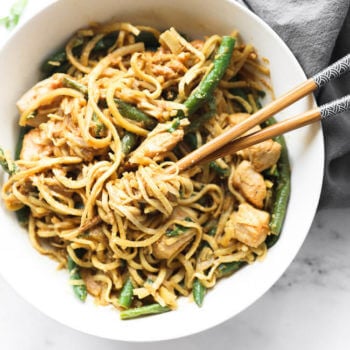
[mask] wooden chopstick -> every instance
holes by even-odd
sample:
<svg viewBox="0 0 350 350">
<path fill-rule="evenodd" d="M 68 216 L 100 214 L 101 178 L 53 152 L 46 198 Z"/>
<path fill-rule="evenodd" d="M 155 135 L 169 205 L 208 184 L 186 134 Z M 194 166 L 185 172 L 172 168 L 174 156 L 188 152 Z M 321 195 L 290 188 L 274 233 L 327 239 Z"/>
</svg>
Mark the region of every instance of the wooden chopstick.
<svg viewBox="0 0 350 350">
<path fill-rule="evenodd" d="M 334 79 L 339 77 L 350 70 L 350 54 L 336 62 L 283 95 L 252 115 L 241 123 L 236 125 L 189 154 L 176 162 L 177 166 L 180 172 L 206 159 L 216 159 L 209 155 L 221 154 L 220 150 L 227 144 L 242 135 L 255 126 L 265 121 L 270 117 L 303 97 L 304 97 Z M 301 126 L 320 119 L 320 109 L 316 109 L 306 113 L 303 117 L 299 116 L 302 124 Z M 290 122 L 281 128 L 286 128 L 298 125 L 298 122 Z M 304 119 L 310 118 L 310 122 Z"/>
<path fill-rule="evenodd" d="M 221 148 L 216 150 L 201 160 L 202 164 L 225 156 L 231 154 L 233 154 L 243 149 L 291 131 L 321 120 L 332 117 L 342 112 L 350 110 L 350 95 L 347 96 L 301 114 L 293 118 L 290 118 L 245 136 L 243 136 L 225 145 Z"/>
</svg>

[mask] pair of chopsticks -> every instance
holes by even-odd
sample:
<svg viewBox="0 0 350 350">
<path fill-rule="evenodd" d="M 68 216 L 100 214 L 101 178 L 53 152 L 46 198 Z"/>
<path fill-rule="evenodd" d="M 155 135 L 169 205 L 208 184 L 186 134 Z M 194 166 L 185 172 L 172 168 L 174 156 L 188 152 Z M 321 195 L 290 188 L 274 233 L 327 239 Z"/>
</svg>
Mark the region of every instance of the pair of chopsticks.
<svg viewBox="0 0 350 350">
<path fill-rule="evenodd" d="M 350 53 L 344 57 L 286 93 L 252 115 L 242 122 L 227 130 L 220 135 L 200 147 L 176 162 L 179 171 L 182 171 L 200 162 L 202 163 L 214 160 L 236 152 L 240 150 L 258 143 L 323 119 L 329 118 L 345 111 L 350 110 L 350 94 L 346 96 L 301 114 L 293 118 L 290 118 L 245 136 L 241 136 L 255 126 L 265 121 L 273 115 L 319 88 L 325 85 L 332 80 L 338 78 L 350 70 Z"/>
</svg>

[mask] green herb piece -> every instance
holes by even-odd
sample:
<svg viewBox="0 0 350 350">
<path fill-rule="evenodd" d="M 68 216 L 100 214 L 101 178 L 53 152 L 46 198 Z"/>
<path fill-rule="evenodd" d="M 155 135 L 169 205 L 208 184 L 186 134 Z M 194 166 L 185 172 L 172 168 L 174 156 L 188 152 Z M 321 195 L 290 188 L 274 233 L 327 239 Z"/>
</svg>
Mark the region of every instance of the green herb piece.
<svg viewBox="0 0 350 350">
<path fill-rule="evenodd" d="M 181 225 L 175 225 L 175 228 L 173 229 L 167 229 L 165 234 L 166 234 L 167 237 L 174 237 L 179 236 L 179 235 L 187 230 L 188 230 L 188 228 Z"/>
<path fill-rule="evenodd" d="M 228 176 L 230 171 L 229 170 L 228 168 L 221 168 L 215 161 L 211 161 L 209 164 L 209 167 L 215 171 L 217 173 L 222 176 Z"/>
<path fill-rule="evenodd" d="M 9 175 L 13 175 L 17 170 L 18 172 L 18 168 L 17 166 L 12 160 L 6 159 L 4 151 L 0 148 L 0 164 L 5 172 L 7 172 Z"/>
<path fill-rule="evenodd" d="M 0 25 L 4 26 L 9 30 L 14 28 L 18 23 L 22 14 L 23 14 L 24 10 L 27 6 L 28 0 L 17 0 L 10 9 L 10 11 L 9 15 L 4 17 L 0 18 Z"/>
<path fill-rule="evenodd" d="M 165 234 L 166 234 L 167 237 L 174 237 L 178 236 L 182 233 L 188 230 L 190 228 L 177 224 L 175 224 L 174 227 L 174 229 L 167 229 Z M 184 220 L 188 222 L 192 222 L 192 220 L 190 217 L 186 217 Z"/>
</svg>

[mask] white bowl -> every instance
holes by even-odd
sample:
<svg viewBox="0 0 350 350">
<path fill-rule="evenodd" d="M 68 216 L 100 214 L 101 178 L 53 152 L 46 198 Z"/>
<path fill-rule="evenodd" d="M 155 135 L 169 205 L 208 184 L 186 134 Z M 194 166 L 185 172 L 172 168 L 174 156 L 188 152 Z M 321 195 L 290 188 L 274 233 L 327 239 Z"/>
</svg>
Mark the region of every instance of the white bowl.
<svg viewBox="0 0 350 350">
<path fill-rule="evenodd" d="M 210 328 L 236 315 L 255 301 L 271 287 L 288 267 L 300 248 L 308 232 L 317 207 L 323 176 L 324 150 L 322 133 L 319 125 L 314 125 L 286 135 L 292 166 L 292 191 L 288 211 L 280 240 L 268 253 L 266 260 L 243 269 L 231 277 L 223 280 L 207 294 L 203 307 L 199 308 L 185 298 L 180 299 L 178 311 L 130 321 L 120 321 L 118 311 L 110 307 L 96 307 L 90 297 L 84 305 L 75 298 L 67 281 L 68 272 L 56 270 L 56 263 L 36 252 L 30 245 L 26 231 L 19 226 L 14 215 L 6 211 L 2 203 L 0 209 L 1 236 L 0 253 L 0 272 L 3 276 L 23 298 L 47 315 L 64 324 L 80 331 L 106 338 L 129 341 L 151 341 L 171 339 L 188 335 Z M 16 142 L 18 117 L 15 105 L 17 98 L 38 80 L 40 64 L 46 56 L 63 44 L 74 31 L 92 21 L 120 20 L 140 24 L 148 24 L 163 29 L 173 26 L 194 38 L 213 33 L 226 34 L 237 28 L 246 42 L 252 43 L 261 55 L 270 59 L 273 85 L 277 96 L 288 90 L 304 80 L 305 76 L 296 59 L 280 38 L 260 19 L 234 1 L 222 0 L 176 0 L 171 1 L 151 0 L 86 0 L 82 1 L 60 0 L 47 7 L 18 29 L 0 52 L 1 99 L 0 128 L 1 146 L 13 150 Z M 313 97 L 302 100 L 278 115 L 278 119 L 308 110 L 314 104 Z M 6 176 L 0 175 L 0 186 L 4 181 Z"/>
</svg>

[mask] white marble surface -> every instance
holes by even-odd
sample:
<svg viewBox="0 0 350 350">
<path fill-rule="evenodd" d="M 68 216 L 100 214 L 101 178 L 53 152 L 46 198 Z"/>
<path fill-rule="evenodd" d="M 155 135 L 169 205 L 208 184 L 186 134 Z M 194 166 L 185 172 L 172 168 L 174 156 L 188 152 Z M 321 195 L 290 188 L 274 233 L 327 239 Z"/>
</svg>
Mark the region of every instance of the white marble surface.
<svg viewBox="0 0 350 350">
<path fill-rule="evenodd" d="M 249 308 L 233 319 L 208 331 L 189 337 L 167 342 L 140 344 L 134 344 L 111 341 L 89 336 L 70 329 L 46 317 L 18 296 L 0 276 L 0 349 L 7 350 L 82 349 L 86 350 L 101 349 L 174 349 L 196 349 L 231 348 L 248 350 L 253 349 L 292 349 L 314 349 L 323 350 L 334 349 L 341 350 L 350 349 L 350 262 L 349 258 L 350 240 L 350 207 L 341 209 L 323 210 L 318 212 L 306 241 L 295 260 L 277 283 L 261 298 Z M 26 20 L 43 6 L 53 0 L 31 0 L 22 20 Z M 0 16 L 4 14 L 9 7 L 10 1 L 0 0 Z M 0 32 L 0 41 L 4 41 L 9 34 L 3 28 Z"/>
</svg>

